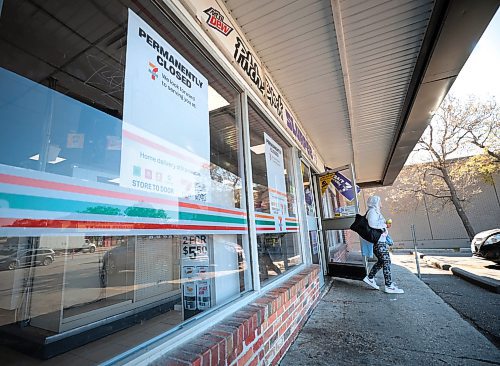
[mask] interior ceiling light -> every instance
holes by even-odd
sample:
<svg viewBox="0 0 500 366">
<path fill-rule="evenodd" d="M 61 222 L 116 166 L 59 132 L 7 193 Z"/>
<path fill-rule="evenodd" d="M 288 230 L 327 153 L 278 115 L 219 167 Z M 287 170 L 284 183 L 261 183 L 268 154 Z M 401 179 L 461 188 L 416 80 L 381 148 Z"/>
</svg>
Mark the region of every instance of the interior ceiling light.
<svg viewBox="0 0 500 366">
<path fill-rule="evenodd" d="M 229 102 L 222 97 L 218 92 L 209 85 L 208 88 L 208 107 L 209 111 L 212 111 L 229 105 Z"/>
<path fill-rule="evenodd" d="M 56 164 L 66 160 L 67 159 L 57 156 L 56 158 L 50 161 L 47 162 L 50 164 Z M 29 159 L 37 161 L 40 159 L 39 154 L 37 154 L 35 155 L 30 157 Z"/>
<path fill-rule="evenodd" d="M 262 145 L 257 145 L 250 147 L 251 151 L 258 155 L 265 153 L 265 144 L 260 144 Z"/>
</svg>

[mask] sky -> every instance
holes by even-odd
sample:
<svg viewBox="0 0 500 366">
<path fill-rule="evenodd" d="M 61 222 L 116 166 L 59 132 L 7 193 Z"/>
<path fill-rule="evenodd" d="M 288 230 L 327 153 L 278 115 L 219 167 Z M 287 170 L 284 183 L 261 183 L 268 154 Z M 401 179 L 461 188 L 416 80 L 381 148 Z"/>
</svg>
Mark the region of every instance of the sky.
<svg viewBox="0 0 500 366">
<path fill-rule="evenodd" d="M 462 98 L 466 98 L 470 95 L 474 95 L 482 99 L 487 99 L 494 97 L 500 103 L 500 9 L 495 15 L 480 39 L 466 63 L 459 74 L 450 91 L 454 96 Z"/>
<path fill-rule="evenodd" d="M 468 99 L 471 95 L 482 100 L 488 100 L 493 98 L 500 104 L 500 10 L 498 10 L 475 47 L 473 51 L 460 72 L 450 90 L 449 93 L 460 99 Z M 420 162 L 429 161 L 427 154 L 412 152 L 406 163 L 411 164 Z M 467 155 L 478 153 L 482 150 L 469 149 Z"/>
</svg>

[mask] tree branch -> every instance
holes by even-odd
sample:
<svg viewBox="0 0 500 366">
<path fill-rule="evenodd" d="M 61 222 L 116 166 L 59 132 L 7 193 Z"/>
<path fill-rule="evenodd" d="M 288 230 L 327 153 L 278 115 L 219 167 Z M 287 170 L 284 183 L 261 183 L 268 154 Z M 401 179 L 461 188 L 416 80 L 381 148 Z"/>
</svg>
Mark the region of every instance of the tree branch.
<svg viewBox="0 0 500 366">
<path fill-rule="evenodd" d="M 451 195 L 447 195 L 441 196 L 443 195 L 438 195 L 428 192 L 423 191 L 420 193 L 426 194 L 424 195 L 435 197 L 433 198 L 444 199 L 451 199 L 452 197 Z"/>
<path fill-rule="evenodd" d="M 496 153 L 497 152 L 492 151 L 487 147 L 483 144 L 480 143 L 476 141 L 469 141 L 473 144 L 485 150 L 487 154 L 494 158 L 499 162 L 500 162 L 500 154 Z"/>
</svg>

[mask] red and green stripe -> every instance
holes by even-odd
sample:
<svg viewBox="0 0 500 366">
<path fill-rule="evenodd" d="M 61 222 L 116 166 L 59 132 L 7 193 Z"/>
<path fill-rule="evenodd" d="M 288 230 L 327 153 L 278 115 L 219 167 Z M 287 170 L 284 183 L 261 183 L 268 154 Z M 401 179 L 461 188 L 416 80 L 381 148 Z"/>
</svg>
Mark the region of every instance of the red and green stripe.
<svg viewBox="0 0 500 366">
<path fill-rule="evenodd" d="M 128 230 L 187 230 L 223 232 L 247 231 L 247 216 L 245 211 L 240 209 L 218 207 L 185 200 L 131 192 L 125 188 L 118 188 L 113 190 L 49 180 L 40 179 L 8 174 L 0 174 L 0 184 L 6 184 L 15 187 L 16 193 L 8 192 L 0 192 L 0 200 L 6 203 L 8 208 L 15 211 L 17 217 L 9 217 L 8 211 L 0 221 L 0 227 L 9 228 L 32 228 Z M 256 232 L 274 232 L 277 218 L 273 215 L 262 213 L 255 213 Z M 285 231 L 298 231 L 299 226 L 296 218 L 284 218 Z M 66 219 L 54 218 L 54 213 L 65 213 L 72 217 Z M 132 205 L 131 202 L 137 202 L 141 206 Z M 68 194 L 68 198 L 60 197 Z"/>
</svg>

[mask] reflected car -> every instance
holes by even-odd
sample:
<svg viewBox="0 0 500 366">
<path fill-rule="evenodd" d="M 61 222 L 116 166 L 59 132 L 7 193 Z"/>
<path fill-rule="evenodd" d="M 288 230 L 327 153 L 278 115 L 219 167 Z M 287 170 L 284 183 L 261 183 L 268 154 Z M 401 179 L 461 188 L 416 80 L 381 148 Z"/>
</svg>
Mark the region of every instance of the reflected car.
<svg viewBox="0 0 500 366">
<path fill-rule="evenodd" d="M 32 267 L 30 266 L 40 265 L 47 266 L 53 263 L 55 259 L 55 253 L 52 249 L 48 248 L 39 248 L 37 249 L 24 250 L 20 252 L 15 251 L 14 253 L 8 256 L 4 257 L 0 259 L 0 269 L 4 269 L 13 270 L 17 268 Z"/>
<path fill-rule="evenodd" d="M 484 231 L 477 234 L 473 239 L 471 243 L 471 250 L 473 254 L 495 262 L 500 264 L 500 229 L 495 229 Z"/>
<path fill-rule="evenodd" d="M 93 253 L 96 251 L 96 245 L 93 243 L 89 241 L 91 240 L 85 239 L 85 241 L 82 247 L 82 252 L 86 252 Z"/>
<path fill-rule="evenodd" d="M 102 264 L 100 270 L 100 277 L 101 287 L 107 287 L 110 276 L 116 276 L 125 271 L 135 268 L 135 244 L 127 244 L 126 240 L 118 246 L 111 249 L 104 254 L 102 260 Z"/>
</svg>

